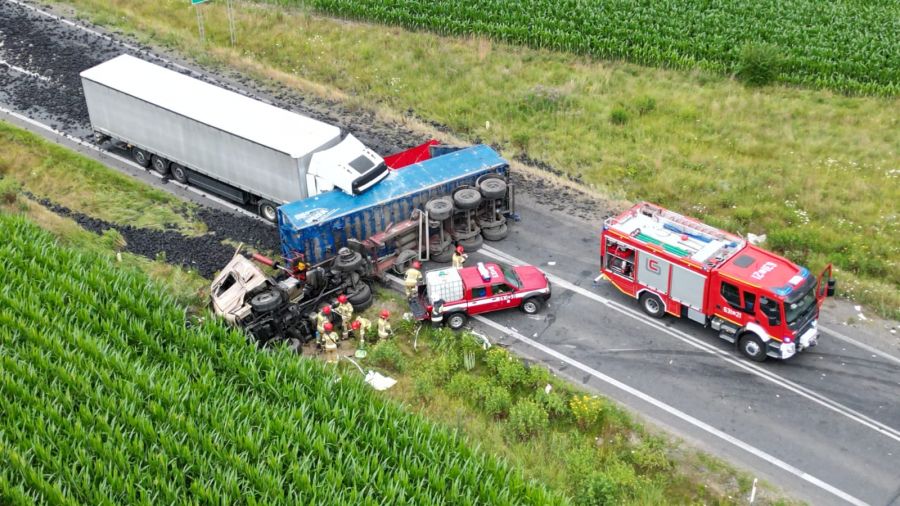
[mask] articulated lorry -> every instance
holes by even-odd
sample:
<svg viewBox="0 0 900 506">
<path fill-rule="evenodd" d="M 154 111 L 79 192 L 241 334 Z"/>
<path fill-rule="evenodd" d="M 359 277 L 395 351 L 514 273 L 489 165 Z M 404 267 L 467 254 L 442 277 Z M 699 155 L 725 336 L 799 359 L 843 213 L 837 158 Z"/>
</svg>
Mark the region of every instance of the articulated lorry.
<svg viewBox="0 0 900 506">
<path fill-rule="evenodd" d="M 742 238 L 650 203 L 640 203 L 618 216 L 606 220 L 601 236 L 601 271 L 603 276 L 624 293 L 638 299 L 641 307 L 651 317 L 659 318 L 667 314 L 692 320 L 718 331 L 720 338 L 736 345 L 742 354 L 754 361 L 763 361 L 768 357 L 786 359 L 817 344 L 818 334 L 817 320 L 824 297 L 834 295 L 835 285 L 829 264 L 817 278 L 807 268 L 799 266 L 780 256 L 749 243 Z"/>
<path fill-rule="evenodd" d="M 283 259 L 277 261 L 255 254 L 252 260 L 276 268 L 280 274 L 274 279 L 269 278 L 249 259 L 238 253 L 213 281 L 210 291 L 214 310 L 229 321 L 244 328 L 260 347 L 285 342 L 302 343 L 312 339 L 314 330 L 309 317 L 323 305 L 332 303 L 340 293 L 359 311 L 373 303 L 372 282 L 391 270 L 401 274 L 413 260 L 449 261 L 455 243 L 466 244 L 469 251 L 475 250 L 484 240 L 500 240 L 507 231 L 507 217 L 515 217 L 514 186 L 508 182 L 508 163 L 488 146 L 480 145 L 461 149 L 446 146 L 424 145 L 408 151 L 401 158 L 421 161 L 404 166 L 400 161 L 386 178 L 365 194 L 354 196 L 334 191 L 278 207 L 278 227 L 281 238 Z"/>
<path fill-rule="evenodd" d="M 255 206 L 261 216 L 275 222 L 277 206 L 338 189 L 350 195 L 362 194 L 389 174 L 384 160 L 351 135 L 342 135 L 340 128 L 264 103 L 127 55 L 121 55 L 82 72 L 81 79 L 92 128 L 100 140 L 113 140 L 128 149 L 137 163 L 182 182 L 212 192 L 241 204 Z"/>
</svg>

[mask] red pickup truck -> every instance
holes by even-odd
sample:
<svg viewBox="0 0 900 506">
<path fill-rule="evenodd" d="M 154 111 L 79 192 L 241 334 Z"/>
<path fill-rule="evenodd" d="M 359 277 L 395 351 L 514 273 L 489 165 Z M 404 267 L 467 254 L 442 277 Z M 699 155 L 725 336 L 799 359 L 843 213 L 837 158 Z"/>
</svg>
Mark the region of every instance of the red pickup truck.
<svg viewBox="0 0 900 506">
<path fill-rule="evenodd" d="M 411 302 L 411 310 L 417 320 L 430 319 L 434 324 L 444 322 L 453 329 L 459 329 L 465 325 L 469 316 L 489 312 L 518 307 L 528 314 L 536 314 L 551 295 L 550 284 L 545 274 L 533 266 L 510 266 L 494 263 L 479 263 L 474 267 L 466 267 L 461 269 L 445 268 L 428 271 L 424 275 L 425 284 L 420 287 L 418 295 Z"/>
</svg>

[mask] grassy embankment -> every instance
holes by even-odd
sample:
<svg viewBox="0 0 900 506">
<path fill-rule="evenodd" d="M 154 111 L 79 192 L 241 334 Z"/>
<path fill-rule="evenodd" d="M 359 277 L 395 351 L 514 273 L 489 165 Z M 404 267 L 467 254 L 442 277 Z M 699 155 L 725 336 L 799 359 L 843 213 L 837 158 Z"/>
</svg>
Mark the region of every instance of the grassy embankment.
<svg viewBox="0 0 900 506">
<path fill-rule="evenodd" d="M 319 17 L 303 10 L 236 2 L 237 47 L 230 47 L 224 5 L 204 5 L 207 44 L 198 43 L 195 13 L 181 1 L 140 2 L 87 0 L 65 0 L 91 21 L 190 54 L 203 63 L 218 64 L 377 112 L 412 127 L 424 125 L 403 112 L 413 109 L 417 118 L 442 123 L 464 139 L 499 143 L 508 157 L 522 153 L 547 162 L 604 195 L 618 199 L 654 201 L 732 231 L 768 235 L 768 246 L 815 270 L 830 261 L 837 266 L 839 294 L 867 304 L 882 315 L 900 319 L 900 142 L 897 98 L 847 97 L 830 92 L 780 87 L 748 88 L 733 80 L 700 70 L 680 71 L 648 68 L 626 63 L 597 61 L 586 57 L 512 47 L 480 39 L 459 39 Z"/>
<path fill-rule="evenodd" d="M 650 434 L 607 400 L 599 399 L 582 400 L 583 393 L 550 376 L 541 367 L 527 369 L 498 351 L 487 354 L 467 338 L 461 341 L 441 332 L 422 332 L 417 351 L 412 350 L 409 325 L 397 321 L 398 338 L 371 350 L 368 365 L 382 368 L 400 381 L 388 394 L 444 426 L 459 430 L 468 442 L 510 462 L 528 478 L 537 480 L 556 492 L 585 500 L 605 498 L 623 502 L 651 503 L 680 502 L 735 503 L 746 494 L 751 480 L 721 462 Z M 20 214 L 54 233 L 63 245 L 111 264 L 120 246 L 113 237 L 101 239 L 16 193 L 24 179 L 32 192 L 65 173 L 84 182 L 79 187 L 82 201 L 93 202 L 94 192 L 102 192 L 108 200 L 107 217 L 123 215 L 134 205 L 149 205 L 158 201 L 157 213 L 183 215 L 183 203 L 164 194 L 146 200 L 142 192 L 155 192 L 103 166 L 7 125 L 0 124 L 0 168 L 0 215 Z M 128 272 L 140 268 L 178 297 L 178 305 L 202 305 L 206 280 L 181 269 L 124 253 L 115 265 Z M 29 179 L 23 168 L 43 166 L 42 178 Z M 391 307 L 399 315 L 399 306 L 383 296 L 380 306 Z M 187 216 L 181 226 L 190 231 L 195 225 Z M 542 393 L 547 382 L 554 385 L 550 395 Z M 79 201 L 67 202 L 79 211 Z M 470 352 L 469 370 L 464 356 Z M 46 287 L 60 285 L 36 283 Z"/>
</svg>

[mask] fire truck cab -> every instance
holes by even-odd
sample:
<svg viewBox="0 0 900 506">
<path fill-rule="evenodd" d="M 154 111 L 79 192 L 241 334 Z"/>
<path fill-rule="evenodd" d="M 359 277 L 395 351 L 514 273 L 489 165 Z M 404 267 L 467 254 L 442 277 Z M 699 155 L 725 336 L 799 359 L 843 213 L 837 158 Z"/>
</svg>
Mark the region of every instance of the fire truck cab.
<svg viewBox="0 0 900 506">
<path fill-rule="evenodd" d="M 805 349 L 816 345 L 818 337 L 817 322 L 819 309 L 826 296 L 834 295 L 835 282 L 831 277 L 831 264 L 816 278 L 809 270 L 773 253 L 748 243 L 742 238 L 649 203 L 641 203 L 618 216 L 606 220 L 601 237 L 601 274 L 625 294 L 638 299 L 643 310 L 652 317 L 661 317 L 667 314 L 690 319 L 716 330 L 721 338 L 735 344 L 744 355 L 755 361 L 763 361 L 768 357 L 786 359 Z"/>
<path fill-rule="evenodd" d="M 444 322 L 454 330 L 463 328 L 469 316 L 489 312 L 518 307 L 528 314 L 537 313 L 550 296 L 550 284 L 545 274 L 533 266 L 511 266 L 500 264 L 479 262 L 475 267 L 434 269 L 425 273 L 425 283 L 410 303 L 412 313 L 417 320 L 429 319 L 436 324 Z"/>
</svg>

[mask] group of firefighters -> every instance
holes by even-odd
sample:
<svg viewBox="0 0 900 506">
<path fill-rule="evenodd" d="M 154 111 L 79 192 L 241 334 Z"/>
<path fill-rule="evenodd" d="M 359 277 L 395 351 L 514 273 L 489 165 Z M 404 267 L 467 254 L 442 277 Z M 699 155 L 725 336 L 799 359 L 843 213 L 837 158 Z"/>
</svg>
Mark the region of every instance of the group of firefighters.
<svg viewBox="0 0 900 506">
<path fill-rule="evenodd" d="M 338 341 L 349 339 L 352 335 L 359 340 L 359 348 L 365 348 L 365 340 L 373 323 L 359 314 L 353 319 L 354 310 L 346 295 L 340 294 L 337 300 L 337 304 L 333 310 L 331 305 L 326 305 L 322 307 L 315 317 L 317 336 L 325 351 L 327 362 L 332 363 L 337 361 Z M 421 265 L 420 261 L 414 261 L 406 271 L 404 282 L 407 298 L 414 296 L 423 277 L 421 271 Z M 388 310 L 382 310 L 377 321 L 377 338 L 386 339 L 392 336 L 392 330 L 389 320 L 390 314 Z M 462 246 L 457 246 L 452 257 L 452 267 L 458 269 L 462 268 L 468 256 Z M 332 313 L 338 314 L 339 318 L 340 336 L 336 330 Z"/>
</svg>

